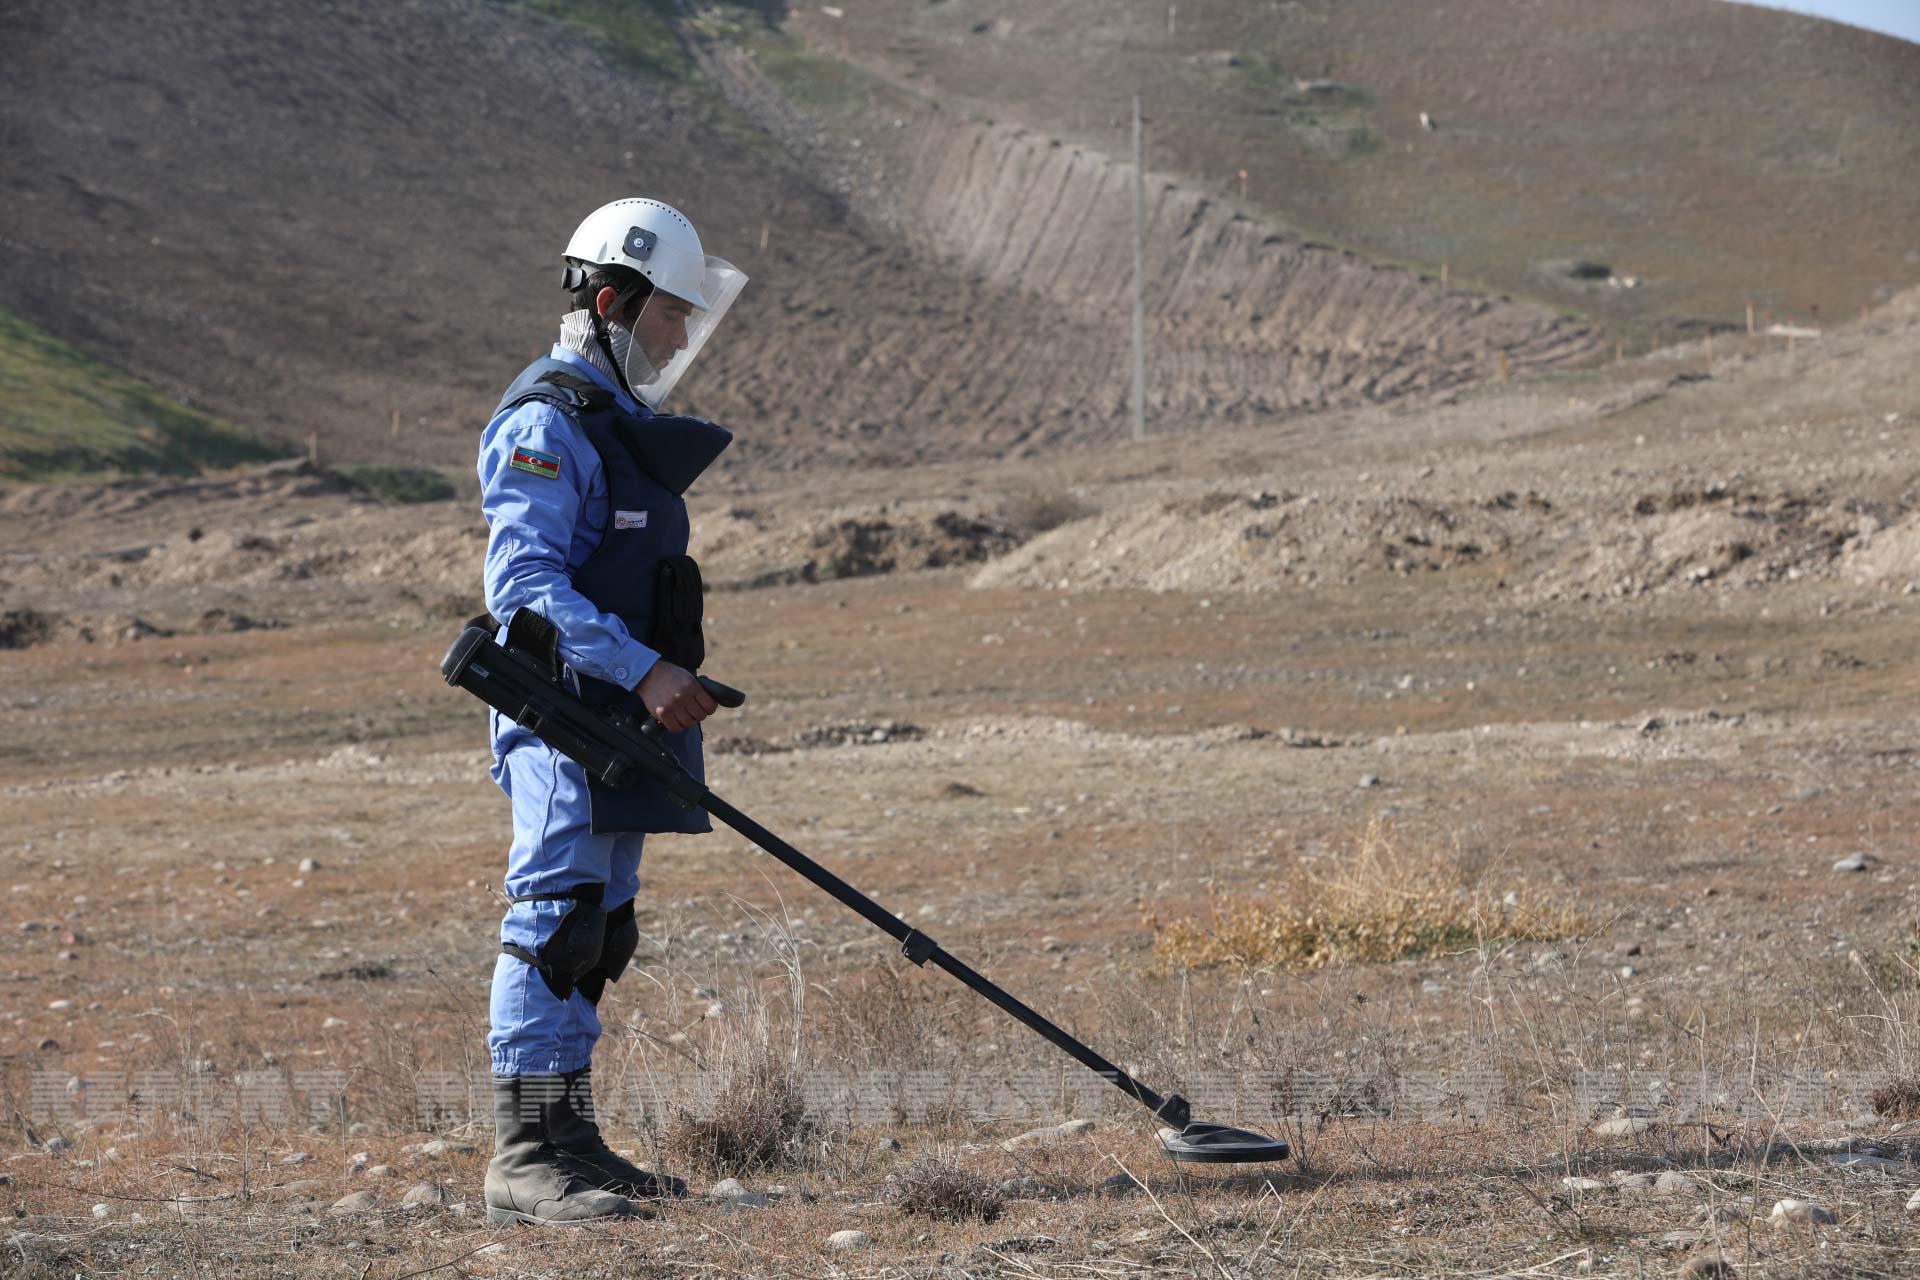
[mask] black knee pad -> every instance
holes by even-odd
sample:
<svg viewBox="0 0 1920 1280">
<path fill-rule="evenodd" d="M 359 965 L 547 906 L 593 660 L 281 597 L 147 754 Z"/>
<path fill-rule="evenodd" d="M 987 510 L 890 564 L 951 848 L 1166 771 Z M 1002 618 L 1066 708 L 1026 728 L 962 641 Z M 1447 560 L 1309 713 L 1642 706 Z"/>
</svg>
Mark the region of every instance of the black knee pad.
<svg viewBox="0 0 1920 1280">
<path fill-rule="evenodd" d="M 514 944 L 502 944 L 502 951 L 534 967 L 556 997 L 564 1001 L 600 963 L 607 936 L 609 914 L 600 906 L 605 886 L 592 883 L 559 893 L 525 895 L 513 898 L 513 902 L 548 900 L 572 900 L 573 904 L 563 916 L 555 930 L 537 954 Z"/>
<path fill-rule="evenodd" d="M 604 936 L 597 963 L 593 969 L 579 979 L 577 985 L 590 1002 L 597 1005 L 608 981 L 618 981 L 636 952 L 639 937 L 633 904 L 630 900 L 606 914 Z"/>
</svg>

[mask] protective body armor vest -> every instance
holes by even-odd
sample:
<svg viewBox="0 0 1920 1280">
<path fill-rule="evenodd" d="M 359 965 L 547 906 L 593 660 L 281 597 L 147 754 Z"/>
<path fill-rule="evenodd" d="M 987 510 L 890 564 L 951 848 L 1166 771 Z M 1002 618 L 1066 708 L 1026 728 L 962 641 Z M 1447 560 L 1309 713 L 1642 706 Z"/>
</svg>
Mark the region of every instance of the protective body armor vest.
<svg viewBox="0 0 1920 1280">
<path fill-rule="evenodd" d="M 661 562 L 686 556 L 691 531 L 683 492 L 731 442 L 730 431 L 699 419 L 658 414 L 633 415 L 620 408 L 612 393 L 586 379 L 574 365 L 546 356 L 525 369 L 504 394 L 494 416 L 529 400 L 546 401 L 566 412 L 580 427 L 598 453 L 608 489 L 609 512 L 598 547 L 573 574 L 573 587 L 602 612 L 618 616 L 635 639 L 647 644 L 654 630 Z M 646 780 L 630 790 L 616 791 L 590 778 L 591 830 L 596 833 L 639 832 L 708 832 L 712 827 L 705 810 L 684 808 L 658 785 Z M 675 755 L 694 777 L 705 781 L 701 731 L 698 725 L 666 738 Z M 599 705 L 625 694 L 618 685 L 575 673 L 582 699 Z"/>
</svg>

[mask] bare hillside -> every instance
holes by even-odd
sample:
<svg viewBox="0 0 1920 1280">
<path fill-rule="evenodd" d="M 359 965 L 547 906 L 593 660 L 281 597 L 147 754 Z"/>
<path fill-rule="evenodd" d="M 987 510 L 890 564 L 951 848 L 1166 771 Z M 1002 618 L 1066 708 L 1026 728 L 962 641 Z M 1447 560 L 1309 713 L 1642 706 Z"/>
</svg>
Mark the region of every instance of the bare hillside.
<svg viewBox="0 0 1920 1280">
<path fill-rule="evenodd" d="M 177 398 L 296 444 L 315 432 L 329 458 L 461 465 L 500 385 L 549 340 L 559 301 L 553 259 L 580 212 L 617 195 L 644 189 L 679 203 L 756 281 L 683 403 L 742 428 L 731 468 L 838 460 L 868 465 L 1012 453 L 1110 438 L 1125 413 L 1125 170 L 1083 149 L 1062 166 L 1050 141 L 915 116 L 923 156 L 909 218 L 874 218 L 784 133 L 762 131 L 724 57 L 619 60 L 582 28 L 479 0 L 427 0 L 410 6 L 175 4 L 163 13 L 122 0 L 21 6 L 0 64 L 0 125 L 11 214 L 0 252 L 0 284 L 13 310 L 113 367 L 131 370 Z M 1503 351 L 1518 365 L 1562 362 L 1592 350 L 1592 333 L 1545 310 L 1447 290 L 1216 208 L 1207 198 L 1155 181 L 1154 397 L 1161 430 L 1182 430 L 1459 384 L 1494 372 Z"/>
<path fill-rule="evenodd" d="M 1614 321 L 1628 337 L 1735 319 L 1752 296 L 1763 318 L 1832 319 L 1920 271 L 1914 168 L 1920 48 L 1722 4 L 1550 6 L 1510 19 L 1479 3 L 1393 20 L 1367 6 L 1227 5 L 1122 7 L 1100 21 L 1065 6 L 861 4 L 837 19 L 813 7 L 651 7 L 642 59 L 589 28 L 481 0 L 427 0 L 408 6 L 177 3 L 160 12 L 122 0 L 17 5 L 0 59 L 0 126 L 10 218 L 0 245 L 0 291 L 21 318 L 186 403 L 297 446 L 315 432 L 330 459 L 466 465 L 474 431 L 513 369 L 547 343 L 558 304 L 553 255 L 582 209 L 637 189 L 674 199 L 755 279 L 736 318 L 689 383 L 682 404 L 741 429 L 728 469 L 1017 455 L 1109 440 L 1124 430 L 1131 235 L 1123 120 L 1134 87 L 1151 103 L 1148 329 L 1155 431 L 1179 432 L 1370 403 L 1588 358 L 1607 345 L 1575 311 Z M 1621 274 L 1582 282 L 1566 276 L 1575 261 Z"/>
<path fill-rule="evenodd" d="M 813 47 L 854 63 L 905 93 L 1114 154 L 1129 146 L 1131 95 L 1142 94 L 1149 117 L 1149 166 L 1249 216 L 1268 217 L 1394 260 L 1574 308 L 1642 345 L 1706 324 L 1743 324 L 1748 301 L 1762 317 L 1816 324 L 1854 315 L 1920 279 L 1920 45 L 1818 20 L 1713 0 L 1449 0 L 1448 4 L 1125 0 L 867 1 L 838 7 L 795 6 L 786 26 Z M 1591 279 L 1569 275 L 1583 261 L 1598 269 Z"/>
</svg>

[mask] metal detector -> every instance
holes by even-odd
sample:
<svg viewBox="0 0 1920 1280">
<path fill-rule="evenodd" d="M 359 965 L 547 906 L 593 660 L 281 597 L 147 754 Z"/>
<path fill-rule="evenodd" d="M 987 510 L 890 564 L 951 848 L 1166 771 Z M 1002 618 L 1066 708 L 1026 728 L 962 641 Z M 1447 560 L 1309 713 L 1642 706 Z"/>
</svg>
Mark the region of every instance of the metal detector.
<svg viewBox="0 0 1920 1280">
<path fill-rule="evenodd" d="M 646 778 L 660 785 L 683 804 L 705 810 L 900 943 L 904 956 L 919 967 L 933 963 L 1150 1111 L 1165 1127 L 1158 1133 L 1164 1153 L 1177 1161 L 1226 1164 L 1276 1162 L 1290 1156 L 1288 1143 L 1252 1131 L 1193 1120 L 1187 1099 L 1155 1092 L 945 950 L 939 944 L 717 796 L 684 770 L 664 742 L 666 731 L 635 696 L 596 711 L 554 678 L 551 665 L 515 647 L 510 626 L 508 646 L 500 645 L 486 626 L 470 624 L 455 641 L 440 666 L 447 683 L 468 691 L 614 788 L 623 790 Z M 744 704 L 745 694 L 702 675 L 700 682 L 719 705 L 731 708 Z"/>
</svg>

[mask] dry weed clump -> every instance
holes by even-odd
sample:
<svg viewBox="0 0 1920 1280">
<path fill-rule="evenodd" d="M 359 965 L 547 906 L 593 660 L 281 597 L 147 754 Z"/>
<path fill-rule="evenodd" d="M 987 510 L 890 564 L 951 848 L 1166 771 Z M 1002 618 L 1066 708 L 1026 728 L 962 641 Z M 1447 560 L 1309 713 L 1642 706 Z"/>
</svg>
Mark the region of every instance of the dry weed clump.
<svg viewBox="0 0 1920 1280">
<path fill-rule="evenodd" d="M 1920 1077 L 1906 1076 L 1894 1079 L 1873 1090 L 1870 1096 L 1870 1104 L 1875 1114 L 1891 1121 L 1908 1121 L 1920 1119 Z"/>
<path fill-rule="evenodd" d="M 906 1169 L 890 1175 L 887 1180 L 887 1196 L 902 1212 L 952 1221 L 968 1219 L 989 1223 L 1000 1215 L 1006 1199 L 995 1183 L 962 1167 L 931 1157 L 922 1156 Z"/>
<path fill-rule="evenodd" d="M 1148 921 L 1155 933 L 1154 952 L 1163 962 L 1180 967 L 1312 970 L 1338 965 L 1379 963 L 1462 950 L 1491 942 L 1556 940 L 1586 932 L 1586 922 L 1574 907 L 1548 902 L 1519 885 L 1500 891 L 1469 872 L 1453 854 L 1407 851 L 1398 846 L 1391 826 L 1376 818 L 1365 830 L 1354 853 L 1329 874 L 1307 874 L 1283 896 L 1210 911 L 1206 920 Z"/>
<path fill-rule="evenodd" d="M 803 1164 L 817 1127 L 805 1112 L 802 1087 L 795 1073 L 784 1064 L 765 1057 L 734 1073 L 713 1103 L 711 1117 L 701 1117 L 682 1110 L 667 1123 L 663 1139 L 665 1151 L 699 1169 L 723 1175 L 745 1175 L 770 1168 Z"/>
</svg>

